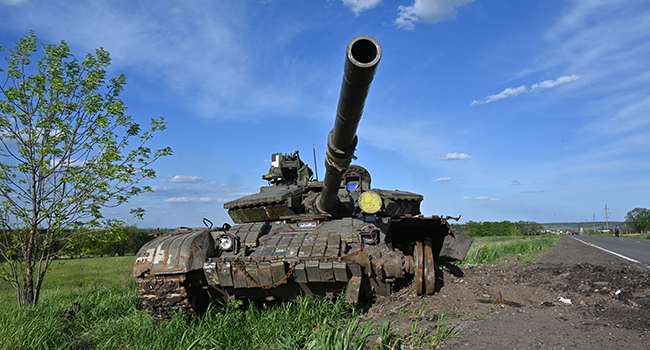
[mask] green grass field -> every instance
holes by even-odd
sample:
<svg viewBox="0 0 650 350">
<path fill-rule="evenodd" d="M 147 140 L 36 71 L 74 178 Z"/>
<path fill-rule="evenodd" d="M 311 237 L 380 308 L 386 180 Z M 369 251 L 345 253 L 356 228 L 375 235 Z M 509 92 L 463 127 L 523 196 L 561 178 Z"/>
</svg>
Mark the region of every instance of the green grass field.
<svg viewBox="0 0 650 350">
<path fill-rule="evenodd" d="M 210 310 L 205 317 L 187 320 L 179 316 L 166 323 L 158 324 L 143 310 L 136 295 L 137 285 L 129 274 L 135 257 L 127 256 L 55 261 L 44 282 L 39 306 L 22 309 L 17 306 L 14 289 L 6 283 L 0 284 L 0 349 L 265 349 L 380 349 L 374 342 L 365 344 L 369 336 L 378 336 L 400 342 L 403 349 L 423 349 L 434 348 L 450 333 L 446 331 L 447 324 L 441 321 L 437 326 L 438 331 L 426 331 L 426 336 L 414 337 L 425 333 L 417 323 L 411 326 L 412 336 L 400 339 L 391 329 L 388 321 L 377 324 L 359 320 L 359 309 L 343 303 L 343 297 L 332 300 L 304 297 L 292 302 L 281 303 L 273 307 L 252 304 L 245 306 L 241 301 L 231 303 L 226 307 Z M 543 250 L 558 239 L 554 235 L 535 239 L 527 239 L 507 237 L 478 238 L 468 254 L 468 263 L 475 264 L 498 260 L 503 255 L 527 256 Z M 74 303 L 79 303 L 80 311 L 71 316 Z M 382 344 L 381 349 L 392 349 L 391 344 Z"/>
</svg>

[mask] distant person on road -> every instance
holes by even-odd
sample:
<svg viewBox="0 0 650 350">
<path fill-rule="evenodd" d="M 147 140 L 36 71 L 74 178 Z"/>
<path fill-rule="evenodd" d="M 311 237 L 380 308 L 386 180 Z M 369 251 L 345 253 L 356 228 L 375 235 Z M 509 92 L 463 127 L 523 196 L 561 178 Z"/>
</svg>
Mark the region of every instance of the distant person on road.
<svg viewBox="0 0 650 350">
<path fill-rule="evenodd" d="M 617 224 L 614 229 L 615 235 L 617 237 L 619 237 L 620 233 L 620 230 Z"/>
</svg>

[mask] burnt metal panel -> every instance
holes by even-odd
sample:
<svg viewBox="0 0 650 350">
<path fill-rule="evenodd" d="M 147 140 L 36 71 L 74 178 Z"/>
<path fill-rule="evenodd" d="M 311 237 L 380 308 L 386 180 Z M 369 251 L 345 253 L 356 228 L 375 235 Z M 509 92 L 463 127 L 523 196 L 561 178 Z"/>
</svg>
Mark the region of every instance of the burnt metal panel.
<svg viewBox="0 0 650 350">
<path fill-rule="evenodd" d="M 390 253 L 383 263 L 383 268 L 384 272 L 387 277 L 392 277 L 399 278 L 403 277 L 403 272 L 404 268 L 403 267 L 404 255 L 399 251 L 395 251 Z"/>
<path fill-rule="evenodd" d="M 295 280 L 298 283 L 307 283 L 308 281 L 304 263 L 299 263 L 301 264 L 297 264 L 294 270 L 294 274 Z"/>
<path fill-rule="evenodd" d="M 344 262 L 334 262 L 333 265 L 333 269 L 335 280 L 338 282 L 347 282 L 348 280 L 348 275 L 347 264 Z"/>
<path fill-rule="evenodd" d="M 233 266 L 232 268 L 233 280 L 234 288 L 247 288 L 248 286 L 248 280 L 240 266 Z"/>
<path fill-rule="evenodd" d="M 310 257 L 312 252 L 313 246 L 309 245 L 304 245 L 300 247 L 300 250 L 298 254 L 298 257 L 303 258 Z"/>
<path fill-rule="evenodd" d="M 306 235 L 306 233 L 296 233 L 293 237 L 291 243 L 290 241 L 290 246 L 298 246 L 302 245 Z"/>
<path fill-rule="evenodd" d="M 217 271 L 216 263 L 214 262 L 209 261 L 204 263 L 203 270 L 207 282 L 212 285 L 219 285 L 220 283 L 218 278 Z"/>
<path fill-rule="evenodd" d="M 247 287 L 249 288 L 253 288 L 257 287 L 253 281 L 258 282 L 259 284 L 260 277 L 259 279 L 258 267 L 256 263 L 250 262 L 245 267 L 247 273 L 250 278 L 247 278 Z"/>
<path fill-rule="evenodd" d="M 259 279 L 259 283 L 263 285 L 273 285 L 273 281 L 271 268 L 271 264 L 268 262 L 262 262 L 258 264 L 259 271 L 258 273 Z"/>
<path fill-rule="evenodd" d="M 287 257 L 296 257 L 298 256 L 298 252 L 300 248 L 299 246 L 290 246 L 285 249 L 287 249 L 286 254 Z"/>
<path fill-rule="evenodd" d="M 339 249 L 337 248 L 332 247 L 328 247 L 326 250 L 324 255 L 327 257 L 338 257 L 339 255 Z"/>
<path fill-rule="evenodd" d="M 332 262 L 321 262 L 320 265 L 320 269 L 321 281 L 324 282 L 334 282 L 335 280 Z"/>
<path fill-rule="evenodd" d="M 319 265 L 319 261 L 317 260 L 311 260 L 313 261 L 308 261 L 305 263 L 305 267 L 307 272 L 307 275 L 309 282 L 321 282 L 321 279 Z"/>
<path fill-rule="evenodd" d="M 231 270 L 231 263 L 229 262 L 223 262 L 221 263 L 217 263 L 217 274 L 220 282 L 222 286 L 226 287 L 230 287 L 234 286 L 233 277 L 232 279 Z"/>
<path fill-rule="evenodd" d="M 275 247 L 273 246 L 265 246 L 264 248 L 254 254 L 251 255 L 256 256 L 261 256 L 265 257 L 272 256 L 275 250 Z"/>
<path fill-rule="evenodd" d="M 327 245 L 328 239 L 328 235 L 326 234 L 320 234 L 316 237 L 315 244 L 316 245 Z"/>
<path fill-rule="evenodd" d="M 340 247 L 341 237 L 340 235 L 332 234 L 333 235 L 329 235 L 327 239 L 327 246 L 329 247 L 338 248 Z"/>
<path fill-rule="evenodd" d="M 312 252 L 311 257 L 324 257 L 325 253 L 326 247 L 325 245 L 320 245 L 323 243 L 316 244 L 313 248 Z"/>
<path fill-rule="evenodd" d="M 270 246 L 268 247 L 274 246 L 272 247 L 277 246 L 280 240 L 280 237 L 279 237 L 275 236 L 277 237 L 272 237 L 267 241 L 266 246 Z"/>
<path fill-rule="evenodd" d="M 358 302 L 361 283 L 361 276 L 353 276 L 348 282 L 345 293 L 345 302 L 352 303 L 356 304 Z"/>
<path fill-rule="evenodd" d="M 278 244 L 278 247 L 288 247 L 293 238 L 293 235 L 283 235 L 280 240 Z"/>
<path fill-rule="evenodd" d="M 312 234 L 310 235 L 306 235 L 304 239 L 302 244 L 305 245 L 312 245 L 315 243 L 316 239 L 317 236 L 316 236 Z"/>
<path fill-rule="evenodd" d="M 145 272 L 150 275 L 183 273 L 204 268 L 203 264 L 207 259 L 213 255 L 214 246 L 214 242 L 209 232 L 206 228 L 196 228 L 194 229 L 183 229 L 165 236 L 161 236 L 145 244 L 139 251 L 134 264 L 131 276 L 135 277 L 139 276 Z"/>
<path fill-rule="evenodd" d="M 282 284 L 286 283 L 285 277 L 286 275 L 286 270 L 285 263 L 286 262 L 282 261 L 271 262 L 271 270 L 274 284 Z"/>
<path fill-rule="evenodd" d="M 342 219 L 341 220 L 341 239 L 349 243 L 358 241 L 357 235 L 357 231 L 353 224 L 353 218 L 344 218 Z"/>
<path fill-rule="evenodd" d="M 286 255 L 288 247 L 276 247 L 273 254 L 274 257 L 283 257 Z"/>
</svg>

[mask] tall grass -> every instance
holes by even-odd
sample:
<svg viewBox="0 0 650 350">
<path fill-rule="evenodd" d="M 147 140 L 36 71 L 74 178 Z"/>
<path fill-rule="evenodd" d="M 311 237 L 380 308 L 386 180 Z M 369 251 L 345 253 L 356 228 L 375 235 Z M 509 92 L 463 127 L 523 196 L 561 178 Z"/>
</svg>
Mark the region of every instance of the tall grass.
<svg viewBox="0 0 650 350">
<path fill-rule="evenodd" d="M 189 319 L 177 315 L 167 323 L 157 324 L 142 308 L 136 294 L 137 284 L 129 275 L 133 261 L 132 257 L 111 257 L 57 261 L 46 277 L 42 292 L 41 302 L 37 306 L 29 308 L 18 308 L 14 291 L 7 283 L 0 284 L 0 349 L 247 349 L 302 349 L 309 345 L 322 349 L 331 348 L 332 343 L 321 344 L 326 333 L 348 331 L 347 338 L 353 344 L 365 344 L 365 338 L 358 338 L 356 329 L 367 334 L 374 332 L 373 325 L 352 324 L 356 332 L 349 333 L 350 324 L 359 313 L 355 307 L 345 303 L 342 297 L 333 300 L 304 297 L 274 306 L 250 304 L 245 306 L 241 301 L 231 303 L 224 307 L 210 309 L 205 317 Z M 335 330 L 323 329 L 324 324 Z"/>
<path fill-rule="evenodd" d="M 338 320 L 339 329 L 347 329 L 348 323 L 357 313 L 355 308 L 345 303 L 341 297 L 336 300 L 318 299 L 307 297 L 273 307 L 251 304 L 246 307 L 240 302 L 229 303 L 226 307 L 210 310 L 203 318 L 185 319 L 179 314 L 166 323 L 158 324 L 144 311 L 139 308 L 140 301 L 131 287 L 104 288 L 100 287 L 81 292 L 73 291 L 58 294 L 54 299 L 47 298 L 37 307 L 22 309 L 4 299 L 0 312 L 0 349 L 7 349 L 301 349 L 314 339 L 316 330 L 329 320 Z M 80 306 L 75 311 L 75 303 Z"/>
<path fill-rule="evenodd" d="M 557 235 L 547 235 L 538 237 L 530 238 L 494 237 L 486 237 L 475 240 L 467 255 L 467 260 L 461 265 L 479 265 L 492 262 L 498 262 L 503 258 L 507 256 L 517 256 L 526 259 L 531 259 L 532 255 L 548 250 L 552 245 L 561 238 Z"/>
<path fill-rule="evenodd" d="M 177 315 L 166 323 L 158 324 L 143 310 L 136 295 L 137 285 L 129 275 L 133 261 L 133 256 L 57 261 L 46 277 L 42 292 L 41 302 L 35 307 L 21 309 L 17 305 L 13 289 L 8 284 L 0 283 L 0 349 L 271 349 L 386 349 L 435 347 L 444 339 L 453 335 L 441 315 L 435 327 L 429 328 L 416 322 L 411 324 L 411 334 L 402 338 L 391 330 L 389 320 L 379 325 L 362 321 L 357 317 L 360 311 L 344 302 L 342 297 L 333 300 L 305 297 L 273 306 L 253 304 L 245 305 L 240 301 L 208 310 L 206 317 L 189 319 Z M 478 239 L 468 254 L 468 263 L 475 264 L 498 261 L 504 255 L 534 254 L 545 249 L 557 240 L 557 235 L 515 241 L 510 237 L 489 237 Z M 378 337 L 377 343 L 369 343 L 371 337 Z"/>
</svg>

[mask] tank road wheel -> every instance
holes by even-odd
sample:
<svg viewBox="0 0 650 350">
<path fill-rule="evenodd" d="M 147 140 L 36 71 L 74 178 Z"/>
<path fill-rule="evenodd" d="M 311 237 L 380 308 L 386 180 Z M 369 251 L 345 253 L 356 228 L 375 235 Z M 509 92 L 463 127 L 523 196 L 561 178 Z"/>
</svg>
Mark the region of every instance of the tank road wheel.
<svg viewBox="0 0 650 350">
<path fill-rule="evenodd" d="M 415 278 L 416 291 L 418 295 L 422 295 L 424 292 L 424 252 L 423 245 L 421 241 L 416 241 L 414 252 L 415 273 L 414 280 Z"/>
<path fill-rule="evenodd" d="M 441 271 L 435 262 L 431 241 L 417 241 L 415 245 L 413 256 L 415 265 L 415 274 L 414 276 L 417 294 L 420 295 L 424 294 L 431 295 L 440 289 L 442 281 Z"/>
<path fill-rule="evenodd" d="M 437 278 L 437 270 L 435 265 L 431 243 L 430 241 L 424 241 L 424 278 L 425 292 L 427 295 L 431 295 L 435 293 L 436 282 Z"/>
<path fill-rule="evenodd" d="M 161 322 L 172 318 L 173 314 L 179 310 L 185 316 L 200 314 L 204 312 L 209 301 L 202 291 L 190 288 L 186 274 L 178 274 L 174 275 L 167 275 L 155 276 L 151 278 L 138 278 L 137 282 L 142 285 L 142 289 L 138 290 L 138 297 L 143 300 L 142 304 L 156 321 Z"/>
</svg>

